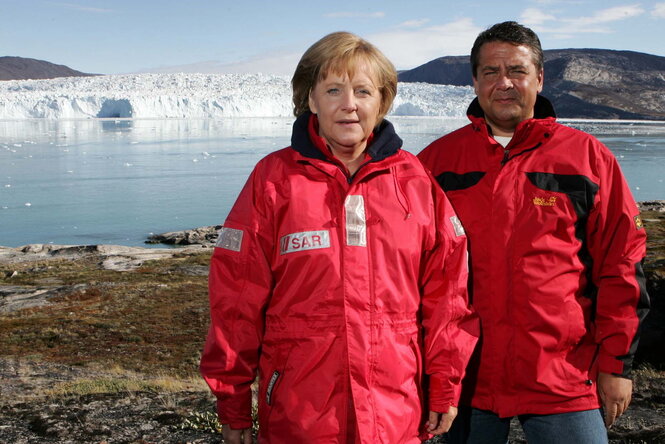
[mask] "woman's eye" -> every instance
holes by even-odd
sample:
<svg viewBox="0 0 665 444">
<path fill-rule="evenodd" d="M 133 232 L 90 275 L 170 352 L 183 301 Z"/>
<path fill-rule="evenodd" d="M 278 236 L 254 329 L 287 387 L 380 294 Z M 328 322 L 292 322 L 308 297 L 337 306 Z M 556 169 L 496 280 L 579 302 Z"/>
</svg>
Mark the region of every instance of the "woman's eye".
<svg viewBox="0 0 665 444">
<path fill-rule="evenodd" d="M 333 95 L 339 94 L 339 89 L 337 88 L 331 88 L 327 90 L 327 93 Z"/>
<path fill-rule="evenodd" d="M 363 95 L 371 95 L 371 92 L 369 90 L 365 89 L 360 89 L 356 91 L 356 94 Z"/>
</svg>

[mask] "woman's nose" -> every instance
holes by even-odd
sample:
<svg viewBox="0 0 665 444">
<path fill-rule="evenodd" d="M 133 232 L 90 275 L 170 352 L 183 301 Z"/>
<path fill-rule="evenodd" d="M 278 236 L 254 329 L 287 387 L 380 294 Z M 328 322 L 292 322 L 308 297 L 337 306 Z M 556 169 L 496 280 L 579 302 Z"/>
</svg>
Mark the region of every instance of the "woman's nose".
<svg viewBox="0 0 665 444">
<path fill-rule="evenodd" d="M 343 98 L 342 109 L 346 111 L 355 111 L 357 108 L 357 104 L 355 95 L 353 91 L 349 91 L 344 93 Z"/>
</svg>

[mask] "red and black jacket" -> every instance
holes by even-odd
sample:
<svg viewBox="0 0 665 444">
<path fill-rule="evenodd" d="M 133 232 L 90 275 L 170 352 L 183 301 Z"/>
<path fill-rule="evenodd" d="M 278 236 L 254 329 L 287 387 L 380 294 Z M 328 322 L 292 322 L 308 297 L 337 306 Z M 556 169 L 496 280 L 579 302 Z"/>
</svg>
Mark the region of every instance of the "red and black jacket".
<svg viewBox="0 0 665 444">
<path fill-rule="evenodd" d="M 469 369 L 465 387 L 466 401 L 474 407 L 492 411 L 504 417 L 520 414 L 548 414 L 597 408 L 599 404 L 595 379 L 598 371 L 628 376 L 638 339 L 639 326 L 649 307 L 641 264 L 646 252 L 646 236 L 641 224 L 638 210 L 616 160 L 609 150 L 594 137 L 556 122 L 551 104 L 540 95 L 536 101 L 535 117 L 519 124 L 510 142 L 505 148 L 493 139 L 476 98 L 469 108 L 470 124 L 433 142 L 419 156 L 447 194 L 467 233 L 471 260 L 470 298 L 481 319 L 482 331 L 480 345 Z"/>
</svg>

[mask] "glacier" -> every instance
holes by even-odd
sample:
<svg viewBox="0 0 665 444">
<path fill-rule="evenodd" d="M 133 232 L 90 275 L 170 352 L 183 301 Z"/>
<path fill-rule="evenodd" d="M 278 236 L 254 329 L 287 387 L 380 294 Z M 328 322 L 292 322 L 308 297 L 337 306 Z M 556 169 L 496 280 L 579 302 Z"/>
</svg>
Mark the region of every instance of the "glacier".
<svg viewBox="0 0 665 444">
<path fill-rule="evenodd" d="M 42 80 L 13 80 L 0 82 L 0 119 L 61 119 L 122 118 L 145 119 L 175 118 L 277 117 L 291 117 L 292 112 L 290 79 L 285 76 L 257 74 L 200 74 L 186 73 L 164 74 L 149 74 L 145 73 L 88 77 L 70 77 Z M 390 116 L 436 116 L 454 118 L 464 118 L 468 105 L 475 96 L 472 87 L 400 82 Z"/>
</svg>

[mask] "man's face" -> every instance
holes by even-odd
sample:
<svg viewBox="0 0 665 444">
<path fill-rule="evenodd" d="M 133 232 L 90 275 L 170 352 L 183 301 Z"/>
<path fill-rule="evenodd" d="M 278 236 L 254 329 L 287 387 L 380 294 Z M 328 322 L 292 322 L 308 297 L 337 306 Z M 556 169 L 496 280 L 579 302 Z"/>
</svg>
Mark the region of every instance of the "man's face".
<svg viewBox="0 0 665 444">
<path fill-rule="evenodd" d="M 538 70 L 534 64 L 532 53 L 528 47 L 521 45 L 517 46 L 511 43 L 495 41 L 483 44 L 479 52 L 479 62 L 473 82 L 475 91 L 485 115 L 486 120 L 492 129 L 494 135 L 503 136 L 511 136 L 519 122 L 532 117 L 537 94 L 542 91 L 543 83 L 543 69 Z"/>
</svg>

